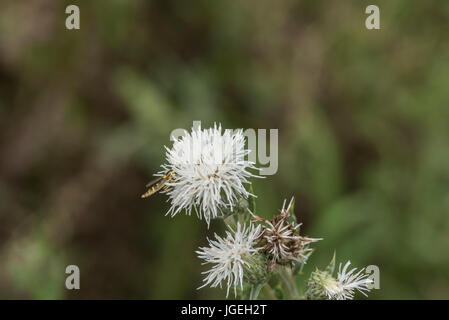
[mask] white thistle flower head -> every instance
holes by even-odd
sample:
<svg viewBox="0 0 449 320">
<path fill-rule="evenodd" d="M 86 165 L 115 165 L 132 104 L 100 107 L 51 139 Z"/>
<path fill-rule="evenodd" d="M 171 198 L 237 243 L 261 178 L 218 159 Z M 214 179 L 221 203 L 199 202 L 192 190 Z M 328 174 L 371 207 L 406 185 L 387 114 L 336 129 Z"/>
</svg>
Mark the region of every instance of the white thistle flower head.
<svg viewBox="0 0 449 320">
<path fill-rule="evenodd" d="M 297 261 L 301 263 L 305 263 L 307 259 L 307 253 L 313 250 L 306 245 L 323 239 L 305 237 L 300 235 L 298 230 L 301 224 L 294 225 L 294 223 L 287 220 L 290 215 L 294 199 L 293 197 L 285 209 L 286 200 L 285 199 L 280 213 L 271 220 L 264 219 L 250 212 L 255 220 L 263 222 L 264 224 L 261 235 L 259 239 L 264 251 L 268 253 L 271 258 L 268 268 L 273 269 L 276 264 L 285 265 L 293 261 Z"/>
<path fill-rule="evenodd" d="M 167 184 L 168 188 L 167 193 L 171 202 L 171 207 L 167 213 L 173 217 L 184 208 L 189 216 L 193 207 L 200 219 L 204 217 L 209 227 L 210 220 L 221 215 L 224 209 L 233 210 L 233 207 L 238 199 L 253 196 L 245 189 L 244 184 L 249 182 L 248 177 L 259 177 L 251 173 L 247 169 L 257 169 L 252 162 L 244 160 L 251 150 L 245 149 L 245 137 L 241 129 L 233 131 L 228 129 L 222 133 L 221 125 L 209 129 L 193 128 L 191 132 L 174 141 L 172 148 L 166 148 L 166 156 L 168 164 L 162 166 L 164 170 L 158 174 L 163 176 L 169 172 L 173 172 L 172 180 Z"/>
<path fill-rule="evenodd" d="M 235 296 L 237 293 L 237 286 L 243 288 L 244 272 L 250 272 L 252 259 L 257 253 L 258 249 L 254 247 L 255 239 L 260 235 L 260 226 L 256 227 L 251 224 L 248 226 L 238 224 L 235 230 L 229 227 L 231 231 L 226 231 L 226 237 L 223 238 L 215 234 L 216 240 L 208 240 L 210 247 L 201 247 L 197 253 L 199 258 L 204 260 L 203 264 L 213 264 L 212 268 L 202 273 L 207 275 L 203 281 L 204 283 L 199 289 L 209 285 L 212 287 L 222 286 L 222 282 L 226 282 L 227 290 L 226 298 L 228 297 L 230 288 L 234 288 Z"/>
<path fill-rule="evenodd" d="M 372 289 L 367 285 L 373 282 L 370 278 L 368 280 L 369 274 L 365 273 L 363 268 L 357 272 L 357 268 L 354 268 L 348 271 L 348 268 L 350 264 L 349 260 L 342 269 L 342 264 L 340 264 L 338 274 L 336 279 L 332 277 L 326 277 L 322 283 L 325 292 L 329 299 L 338 300 L 351 300 L 354 298 L 355 290 L 360 291 L 363 295 L 367 296 L 366 292 Z"/>
</svg>

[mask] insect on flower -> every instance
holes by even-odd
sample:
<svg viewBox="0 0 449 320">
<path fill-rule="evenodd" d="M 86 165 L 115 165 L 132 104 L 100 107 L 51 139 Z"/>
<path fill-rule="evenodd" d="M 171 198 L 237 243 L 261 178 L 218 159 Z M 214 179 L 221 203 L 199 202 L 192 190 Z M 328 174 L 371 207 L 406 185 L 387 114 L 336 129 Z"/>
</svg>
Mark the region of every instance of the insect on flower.
<svg viewBox="0 0 449 320">
<path fill-rule="evenodd" d="M 168 190 L 169 186 L 166 184 L 170 182 L 174 179 L 173 178 L 174 171 L 172 170 L 160 177 L 159 177 L 152 181 L 147 184 L 146 186 L 149 190 L 142 195 L 141 194 L 141 198 L 147 198 L 161 190 Z"/>
</svg>

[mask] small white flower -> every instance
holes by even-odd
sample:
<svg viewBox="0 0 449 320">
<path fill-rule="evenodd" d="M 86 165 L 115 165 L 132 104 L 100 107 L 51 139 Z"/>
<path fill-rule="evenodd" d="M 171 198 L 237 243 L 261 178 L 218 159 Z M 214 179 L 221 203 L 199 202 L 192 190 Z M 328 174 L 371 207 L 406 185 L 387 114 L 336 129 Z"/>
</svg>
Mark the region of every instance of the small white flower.
<svg viewBox="0 0 449 320">
<path fill-rule="evenodd" d="M 243 183 L 250 183 L 247 178 L 256 176 L 246 170 L 251 169 L 256 169 L 253 162 L 246 161 L 245 157 L 250 151 L 245 149 L 245 138 L 241 129 L 234 132 L 226 129 L 222 135 L 221 125 L 209 129 L 193 128 L 192 132 L 175 141 L 171 149 L 167 148 L 166 156 L 168 164 L 162 166 L 164 170 L 158 174 L 163 175 L 173 171 L 173 179 L 167 184 L 168 188 L 167 193 L 171 202 L 171 207 L 167 213 L 173 217 L 184 208 L 189 216 L 193 207 L 199 218 L 204 217 L 209 227 L 210 220 L 220 216 L 224 208 L 232 210 L 237 198 L 253 196 L 244 187 Z"/>
<path fill-rule="evenodd" d="M 204 283 L 199 289 L 207 285 L 213 287 L 222 286 L 222 281 L 226 282 L 227 288 L 227 293 L 226 297 L 228 297 L 230 288 L 233 287 L 236 295 L 238 285 L 243 289 L 243 284 L 244 272 L 251 267 L 250 262 L 252 256 L 257 253 L 258 249 L 254 247 L 255 239 L 259 236 L 260 230 L 260 226 L 256 227 L 250 223 L 250 227 L 241 226 L 239 222 L 235 231 L 230 228 L 231 232 L 226 231 L 226 237 L 223 238 L 215 234 L 216 240 L 208 240 L 210 247 L 202 247 L 197 253 L 199 258 L 205 260 L 204 264 L 214 264 L 209 270 L 202 273 L 207 275 L 203 281 Z"/>
<path fill-rule="evenodd" d="M 330 277 L 326 278 L 323 282 L 323 286 L 329 299 L 342 300 L 354 299 L 354 291 L 357 290 L 367 297 L 365 291 L 369 291 L 370 289 L 367 285 L 373 282 L 371 279 L 368 279 L 369 274 L 364 273 L 364 268 L 357 272 L 357 268 L 354 268 L 349 271 L 347 271 L 351 261 L 348 261 L 343 268 L 341 268 L 342 264 L 340 264 L 337 279 Z"/>
</svg>

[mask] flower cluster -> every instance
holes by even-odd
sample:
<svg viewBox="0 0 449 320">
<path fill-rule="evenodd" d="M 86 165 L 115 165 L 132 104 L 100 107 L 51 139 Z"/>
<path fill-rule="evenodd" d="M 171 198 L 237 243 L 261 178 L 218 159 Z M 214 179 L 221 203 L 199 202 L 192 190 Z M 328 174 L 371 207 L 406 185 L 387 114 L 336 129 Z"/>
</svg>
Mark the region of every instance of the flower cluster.
<svg viewBox="0 0 449 320">
<path fill-rule="evenodd" d="M 293 212 L 293 197 L 287 206 L 285 199 L 279 214 L 268 220 L 255 214 L 254 195 L 245 189 L 245 184 L 250 184 L 249 177 L 259 177 L 249 171 L 257 169 L 252 162 L 245 160 L 250 151 L 245 148 L 245 140 L 242 130 L 222 132 L 221 125 L 208 129 L 195 128 L 181 138 L 174 141 L 172 148 L 166 148 L 167 163 L 163 165 L 157 181 L 148 185 L 149 190 L 141 197 L 145 198 L 161 190 L 168 195 L 171 206 L 167 213 L 173 217 L 183 210 L 190 215 L 193 208 L 200 219 L 205 218 L 208 228 L 212 218 L 222 217 L 228 228 L 224 237 L 214 234 L 215 240 L 207 239 L 208 246 L 199 248 L 196 252 L 205 265 L 211 266 L 204 273 L 203 286 L 218 287 L 226 286 L 226 298 L 232 289 L 236 297 L 238 292 L 245 298 L 256 298 L 263 286 L 271 297 L 295 299 L 301 298 L 298 293 L 296 277 L 301 274 L 302 267 L 307 261 L 313 250 L 309 245 L 323 239 L 306 237 L 300 234 L 300 226 Z M 332 275 L 335 265 L 335 257 L 325 271 L 317 269 L 312 273 L 307 282 L 307 289 L 304 298 L 311 299 L 353 299 L 356 291 L 366 295 L 372 281 L 363 270 L 349 269 L 350 262 L 340 266 L 336 278 Z"/>
</svg>

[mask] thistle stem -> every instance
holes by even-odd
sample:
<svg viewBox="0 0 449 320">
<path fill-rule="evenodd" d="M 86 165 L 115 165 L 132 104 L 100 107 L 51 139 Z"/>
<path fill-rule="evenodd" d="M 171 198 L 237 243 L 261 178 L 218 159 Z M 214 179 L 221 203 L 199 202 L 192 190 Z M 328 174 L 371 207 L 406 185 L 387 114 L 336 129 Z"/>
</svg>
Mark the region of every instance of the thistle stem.
<svg viewBox="0 0 449 320">
<path fill-rule="evenodd" d="M 282 280 L 285 285 L 286 288 L 290 299 L 295 300 L 293 299 L 298 299 L 299 295 L 296 287 L 296 283 L 294 278 L 288 268 L 282 268 L 279 273 Z"/>
<path fill-rule="evenodd" d="M 263 286 L 263 291 L 267 298 L 271 299 L 272 300 L 277 300 L 277 298 L 273 292 L 273 290 L 269 284 L 265 284 L 267 285 Z"/>
<path fill-rule="evenodd" d="M 249 300 L 256 300 L 260 292 L 260 291 L 264 285 L 264 284 L 257 283 L 252 286 L 251 289 Z"/>
</svg>

